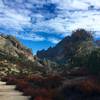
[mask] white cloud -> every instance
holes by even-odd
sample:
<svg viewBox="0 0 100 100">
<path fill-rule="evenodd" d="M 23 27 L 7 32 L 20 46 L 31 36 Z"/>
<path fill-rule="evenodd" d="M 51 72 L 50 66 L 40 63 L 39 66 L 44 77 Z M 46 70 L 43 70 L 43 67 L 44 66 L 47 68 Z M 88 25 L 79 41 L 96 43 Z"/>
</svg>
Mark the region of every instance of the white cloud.
<svg viewBox="0 0 100 100">
<path fill-rule="evenodd" d="M 56 18 L 46 21 L 36 23 L 34 26 L 33 31 L 35 27 L 35 31 L 40 31 L 38 30 L 43 31 L 47 31 L 47 32 L 51 31 L 51 29 L 55 31 L 56 35 L 57 33 L 60 34 L 61 34 L 65 36 L 70 34 L 72 30 L 74 30 L 80 28 L 84 28 L 88 30 L 95 31 L 100 31 L 100 22 L 99 24 L 100 17 L 100 13 L 96 10 L 88 10 L 84 11 L 76 11 L 74 12 L 64 11 L 64 13 L 59 14 Z M 100 33 L 96 34 L 97 35 Z"/>
<path fill-rule="evenodd" d="M 3 8 L 4 6 L 4 5 L 2 0 L 0 0 L 0 8 Z"/>
<path fill-rule="evenodd" d="M 9 29 L 15 29 L 17 31 L 23 30 L 24 26 L 25 27 L 31 26 L 31 19 L 27 14 L 30 12 L 24 12 L 27 10 L 23 10 L 25 11 L 20 13 L 19 10 L 12 9 L 9 7 L 3 4 L 3 3 L 4 2 L 0 3 L 0 27 L 3 27 Z"/>
<path fill-rule="evenodd" d="M 24 36 L 25 35 L 19 35 L 15 34 L 21 38 L 31 40 L 41 41 L 45 39 L 45 36 L 42 36 L 34 35 L 34 32 L 44 32 L 56 34 L 60 34 L 63 36 L 70 35 L 72 30 L 74 30 L 78 28 L 84 28 L 89 30 L 96 31 L 96 36 L 100 36 L 100 22 L 99 24 L 100 16 L 100 5 L 99 0 L 26 0 L 14 0 L 16 1 L 10 0 L 0 0 L 0 25 L 1 29 L 2 27 L 9 30 L 9 29 L 13 29 L 16 32 L 24 31 L 25 28 L 29 28 L 33 29 L 33 33 Z M 43 8 L 43 4 L 49 4 L 47 3 L 55 4 L 57 7 L 53 10 L 56 10 L 53 12 L 45 13 L 44 14 L 45 10 L 50 10 L 51 8 L 50 9 L 46 8 Z M 60 40 L 54 37 L 52 40 L 48 38 L 50 40 L 48 41 L 53 41 L 53 43 L 58 43 L 56 42 Z M 92 9 L 87 9 L 90 7 Z M 54 16 L 52 18 L 52 15 L 56 15 Z M 48 18 L 48 20 L 44 20 L 47 18 Z M 33 34 L 33 37 L 32 35 Z"/>
<path fill-rule="evenodd" d="M 95 36 L 96 38 L 100 37 L 100 32 L 96 31 L 95 34 L 97 35 Z"/>
<path fill-rule="evenodd" d="M 14 0 L 18 3 L 23 3 L 25 1 L 23 0 Z"/>
<path fill-rule="evenodd" d="M 59 19 L 59 18 L 51 19 L 52 20 L 44 21 L 36 24 L 36 29 L 39 30 L 39 27 L 45 31 L 46 30 L 47 31 L 45 28 L 47 28 L 47 29 L 54 29 L 57 33 L 59 32 L 59 33 L 62 33 L 65 32 L 64 24 L 63 23 L 64 23 L 63 21 L 65 21 L 63 19 Z M 40 26 L 38 27 L 38 26 Z M 48 31 L 50 31 L 48 30 Z"/>
<path fill-rule="evenodd" d="M 37 41 L 41 41 L 45 40 L 45 38 L 41 36 L 34 34 L 30 33 L 32 34 L 14 34 L 16 37 L 24 40 Z"/>
<path fill-rule="evenodd" d="M 61 41 L 61 39 L 55 38 L 48 38 L 48 42 L 49 41 L 55 44 L 56 44 Z"/>
<path fill-rule="evenodd" d="M 71 10 L 80 9 L 86 10 L 88 5 L 88 4 L 84 2 L 81 0 L 52 0 L 52 2 L 58 4 L 58 8 L 61 9 Z"/>
<path fill-rule="evenodd" d="M 87 10 L 89 5 L 94 5 L 96 9 L 97 8 L 99 7 L 100 9 L 100 1 L 98 0 L 51 0 L 52 2 L 58 4 L 59 6 L 57 7 L 61 9 L 74 10 L 79 10 L 79 9 L 83 10 Z"/>
</svg>

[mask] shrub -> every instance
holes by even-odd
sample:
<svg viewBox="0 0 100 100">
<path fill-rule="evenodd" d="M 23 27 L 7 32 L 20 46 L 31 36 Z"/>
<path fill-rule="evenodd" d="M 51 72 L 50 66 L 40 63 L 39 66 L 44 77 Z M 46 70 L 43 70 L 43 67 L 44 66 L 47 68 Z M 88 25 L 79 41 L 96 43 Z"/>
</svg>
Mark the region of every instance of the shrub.
<svg viewBox="0 0 100 100">
<path fill-rule="evenodd" d="M 17 80 L 16 79 L 15 77 L 9 77 L 7 81 L 7 85 L 15 85 Z"/>
<path fill-rule="evenodd" d="M 89 53 L 86 52 L 86 54 L 84 53 L 83 55 L 79 54 L 74 56 L 71 60 L 71 66 L 74 67 L 85 67 L 91 74 L 96 75 L 100 74 L 100 48 L 96 48 Z"/>
<path fill-rule="evenodd" d="M 28 88 L 29 87 L 30 87 L 29 83 L 26 81 L 22 79 L 18 79 L 20 80 L 17 80 L 17 85 L 16 83 L 17 87 L 15 88 L 21 91 L 23 91 L 23 90 Z"/>
<path fill-rule="evenodd" d="M 100 74 L 100 48 L 97 48 L 93 51 L 92 51 L 88 58 L 87 67 L 89 71 L 93 74 L 98 75 L 96 74 Z"/>
</svg>

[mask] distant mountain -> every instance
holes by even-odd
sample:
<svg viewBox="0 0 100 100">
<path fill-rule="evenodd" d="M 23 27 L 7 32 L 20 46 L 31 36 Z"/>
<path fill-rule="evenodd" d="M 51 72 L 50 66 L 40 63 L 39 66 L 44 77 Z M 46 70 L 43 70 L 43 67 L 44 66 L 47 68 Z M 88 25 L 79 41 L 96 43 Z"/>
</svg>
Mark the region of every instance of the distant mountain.
<svg viewBox="0 0 100 100">
<path fill-rule="evenodd" d="M 83 29 L 79 29 L 75 31 L 74 31 L 71 36 L 68 36 L 66 37 L 61 41 L 54 47 L 51 47 L 46 50 L 42 50 L 37 52 L 37 56 L 42 59 L 49 59 L 55 61 L 62 62 L 60 63 L 65 62 L 67 62 L 69 58 L 71 58 L 76 52 L 78 48 L 79 50 L 79 45 L 80 45 L 84 42 L 89 43 L 85 41 L 93 41 L 93 36 L 92 38 L 91 32 L 86 31 Z M 92 44 L 90 45 L 95 45 L 91 42 Z"/>
</svg>

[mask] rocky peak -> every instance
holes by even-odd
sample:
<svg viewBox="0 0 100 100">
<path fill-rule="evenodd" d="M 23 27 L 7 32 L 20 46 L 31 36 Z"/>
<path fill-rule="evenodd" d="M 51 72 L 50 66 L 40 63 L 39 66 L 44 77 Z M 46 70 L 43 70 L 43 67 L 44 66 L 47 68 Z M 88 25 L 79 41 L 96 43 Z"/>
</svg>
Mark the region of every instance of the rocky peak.
<svg viewBox="0 0 100 100">
<path fill-rule="evenodd" d="M 66 61 L 75 54 L 77 47 L 78 49 L 78 45 L 79 45 L 83 42 L 88 41 L 92 41 L 93 39 L 92 34 L 91 36 L 91 32 L 89 32 L 83 29 L 79 29 L 77 30 L 71 33 L 73 34 L 70 36 L 65 37 L 63 40 L 58 43 L 55 47 L 47 49 L 47 50 L 38 51 L 37 54 L 38 57 L 42 59 L 44 59 L 44 58 L 56 61 Z"/>
</svg>

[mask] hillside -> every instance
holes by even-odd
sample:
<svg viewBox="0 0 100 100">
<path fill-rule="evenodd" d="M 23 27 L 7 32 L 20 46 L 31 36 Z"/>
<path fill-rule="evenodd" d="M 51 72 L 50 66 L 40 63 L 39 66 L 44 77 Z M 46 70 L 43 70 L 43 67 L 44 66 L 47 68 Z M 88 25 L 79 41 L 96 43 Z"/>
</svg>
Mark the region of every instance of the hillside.
<svg viewBox="0 0 100 100">
<path fill-rule="evenodd" d="M 15 57 L 21 57 L 22 55 L 26 57 L 28 59 L 34 61 L 34 56 L 32 54 L 31 50 L 23 46 L 17 39 L 12 36 L 2 36 L 1 34 L 0 39 L 0 54 L 8 55 L 6 54 L 11 55 Z"/>
<path fill-rule="evenodd" d="M 82 29 L 77 29 L 79 30 L 74 31 L 71 36 L 66 37 L 59 43 L 54 47 L 50 48 L 46 51 L 45 50 L 38 52 L 38 57 L 32 55 L 31 51 L 25 47 L 19 42 L 18 43 L 17 39 L 11 36 L 0 36 L 0 77 L 2 81 L 7 82 L 7 85 L 14 85 L 16 86 L 16 90 L 22 91 L 24 96 L 31 96 L 30 100 L 82 100 L 100 100 L 100 80 L 99 82 L 100 76 L 100 49 L 96 42 L 94 40 L 91 34 L 91 32 L 86 31 Z M 40 56 L 41 59 L 37 58 Z M 56 63 L 59 62 L 61 63 Z"/>
<path fill-rule="evenodd" d="M 11 36 L 0 35 L 0 74 L 1 76 L 5 76 L 9 74 L 9 75 L 11 74 L 26 73 L 28 74 L 29 73 L 33 72 L 34 69 L 34 72 L 38 70 L 38 67 L 40 67 L 43 65 L 39 63 L 36 59 L 36 57 L 34 57 L 30 49 L 22 45 L 15 37 Z"/>
</svg>

